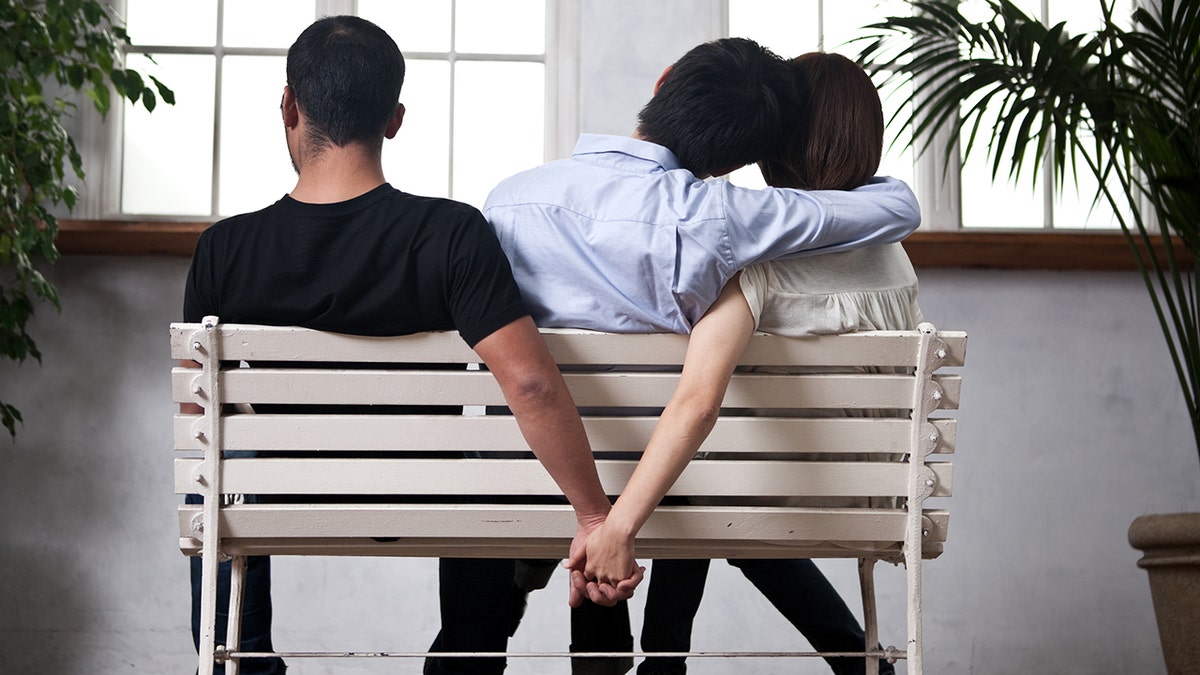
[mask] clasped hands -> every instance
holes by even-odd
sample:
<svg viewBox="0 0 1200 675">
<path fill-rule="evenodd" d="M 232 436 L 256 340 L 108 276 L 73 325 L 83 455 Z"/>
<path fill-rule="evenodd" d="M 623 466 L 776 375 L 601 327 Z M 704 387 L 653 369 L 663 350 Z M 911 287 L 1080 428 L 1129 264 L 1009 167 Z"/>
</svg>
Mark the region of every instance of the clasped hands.
<svg viewBox="0 0 1200 675">
<path fill-rule="evenodd" d="M 568 558 L 564 565 L 569 571 L 569 606 L 578 607 L 585 598 L 598 605 L 612 606 L 633 596 L 635 587 L 643 580 L 645 567 L 638 565 L 634 557 L 634 537 L 620 534 L 612 527 L 602 522 L 588 526 L 581 524 L 572 542 Z"/>
</svg>

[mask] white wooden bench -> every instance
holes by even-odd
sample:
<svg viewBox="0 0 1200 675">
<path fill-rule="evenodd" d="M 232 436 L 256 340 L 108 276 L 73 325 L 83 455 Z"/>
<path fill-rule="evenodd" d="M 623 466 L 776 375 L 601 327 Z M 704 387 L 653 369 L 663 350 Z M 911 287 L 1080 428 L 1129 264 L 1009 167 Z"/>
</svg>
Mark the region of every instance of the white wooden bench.
<svg viewBox="0 0 1200 675">
<path fill-rule="evenodd" d="M 527 447 L 511 417 L 482 414 L 482 406 L 503 406 L 503 397 L 489 372 L 462 366 L 479 360 L 454 332 L 384 338 L 347 336 L 291 327 L 221 325 L 212 316 L 203 323 L 171 325 L 172 358 L 197 360 L 203 370 L 175 367 L 172 376 L 174 401 L 202 404 L 205 414 L 175 416 L 175 491 L 202 494 L 206 503 L 179 507 L 180 545 L 185 555 L 202 555 L 203 579 L 200 673 L 211 673 L 215 658 L 236 675 L 239 658 L 263 654 L 238 651 L 241 575 L 246 554 L 564 558 L 576 523 L 568 505 L 544 498 L 559 493 L 537 460 L 524 458 Z M 804 370 L 793 374 L 738 372 L 730 384 L 722 416 L 702 449 L 722 459 L 694 460 L 669 494 L 694 498 L 703 505 L 661 506 L 637 537 L 638 558 L 694 557 L 858 558 L 862 588 L 869 673 L 877 672 L 878 658 L 907 658 L 909 673 L 922 673 L 921 560 L 940 555 L 947 531 L 948 511 L 926 508 L 925 498 L 950 496 L 952 465 L 942 456 L 955 450 L 956 420 L 941 412 L 957 409 L 961 375 L 934 371 L 964 364 L 966 335 L 923 326 L 921 331 L 863 333 L 800 339 L 756 334 L 742 358 L 743 365 Z M 547 329 L 543 334 L 580 408 L 605 408 L 605 416 L 585 414 L 586 427 L 607 492 L 619 494 L 656 420 L 674 388 L 688 338 L 677 335 L 620 335 Z M 907 648 L 878 650 L 873 568 L 876 559 L 905 564 L 907 586 Z M 236 414 L 231 404 L 434 405 L 467 406 L 465 414 L 429 411 L 419 414 Z M 216 565 L 231 556 L 235 564 L 227 646 L 215 645 Z M 762 497 L 836 499 L 837 506 L 763 506 Z M 296 503 L 246 504 L 229 495 L 302 495 Z M 256 458 L 222 458 L 226 450 L 256 450 Z M 862 498 L 847 506 L 847 497 L 895 498 L 886 508 Z M 365 502 L 363 495 L 391 495 L 386 502 Z M 790 453 L 823 453 L 799 462 Z M 830 416 L 829 410 L 851 410 L 850 416 Z"/>
</svg>

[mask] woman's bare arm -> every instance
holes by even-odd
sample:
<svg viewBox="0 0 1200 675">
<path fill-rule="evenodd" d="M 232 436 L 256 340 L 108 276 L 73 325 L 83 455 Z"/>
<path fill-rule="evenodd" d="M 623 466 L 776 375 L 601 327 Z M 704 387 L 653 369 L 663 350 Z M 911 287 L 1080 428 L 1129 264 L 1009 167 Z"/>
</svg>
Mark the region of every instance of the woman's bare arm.
<svg viewBox="0 0 1200 675">
<path fill-rule="evenodd" d="M 718 299 L 693 327 L 679 383 L 657 424 L 640 461 L 604 523 L 587 537 L 586 546 L 568 560 L 567 566 L 572 569 L 572 585 L 586 586 L 589 597 L 598 590 L 594 586 L 614 583 L 629 576 L 634 563 L 633 542 L 639 530 L 693 457 L 714 426 L 733 371 L 754 329 L 754 320 L 736 277 L 726 285 Z"/>
</svg>

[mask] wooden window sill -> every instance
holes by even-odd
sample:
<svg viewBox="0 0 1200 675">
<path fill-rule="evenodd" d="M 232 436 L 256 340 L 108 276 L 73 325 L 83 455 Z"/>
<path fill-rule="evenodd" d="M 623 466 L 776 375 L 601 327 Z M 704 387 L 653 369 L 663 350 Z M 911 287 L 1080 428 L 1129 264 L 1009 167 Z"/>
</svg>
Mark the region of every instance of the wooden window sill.
<svg viewBox="0 0 1200 675">
<path fill-rule="evenodd" d="M 191 257 L 198 235 L 210 225 L 212 221 L 194 222 L 154 222 L 103 220 L 80 220 L 60 219 L 56 245 L 63 255 L 89 254 L 98 255 L 159 255 Z"/>
<path fill-rule="evenodd" d="M 917 269 L 959 268 L 1028 270 L 1037 269 L 1076 270 L 1136 270 L 1133 257 L 1123 234 L 1040 231 L 968 231 L 916 232 L 905 241 L 904 245 Z M 67 255 L 160 255 L 190 257 L 199 234 L 208 226 L 209 222 L 149 222 L 129 221 L 61 220 L 57 243 L 60 251 Z"/>
</svg>

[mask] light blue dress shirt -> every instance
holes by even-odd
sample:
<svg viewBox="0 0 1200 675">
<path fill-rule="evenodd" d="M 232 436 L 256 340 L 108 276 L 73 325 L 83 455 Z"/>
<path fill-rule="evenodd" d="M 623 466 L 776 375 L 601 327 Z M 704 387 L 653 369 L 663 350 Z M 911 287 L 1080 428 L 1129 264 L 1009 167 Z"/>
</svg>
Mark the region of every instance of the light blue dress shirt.
<svg viewBox="0 0 1200 675">
<path fill-rule="evenodd" d="M 854 191 L 812 191 L 739 188 L 723 180 L 702 181 L 680 166 L 672 152 L 659 145 L 627 137 L 584 134 L 571 159 L 552 162 L 505 179 L 490 193 L 483 210 L 511 262 L 516 280 L 538 326 L 573 327 L 624 333 L 671 332 L 687 334 L 738 270 L 759 261 L 795 257 L 900 241 L 920 224 L 919 206 L 911 190 L 899 180 L 881 177 Z"/>
</svg>

